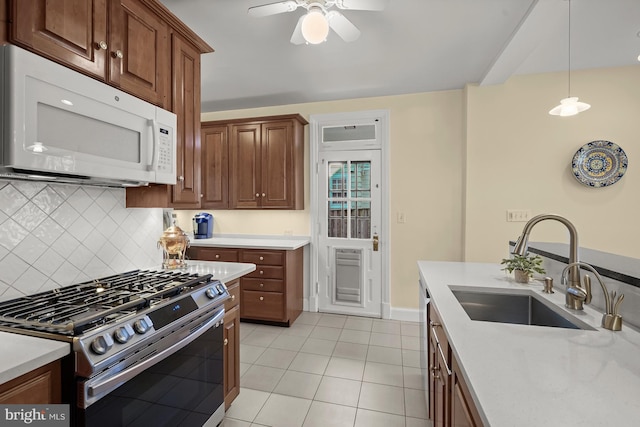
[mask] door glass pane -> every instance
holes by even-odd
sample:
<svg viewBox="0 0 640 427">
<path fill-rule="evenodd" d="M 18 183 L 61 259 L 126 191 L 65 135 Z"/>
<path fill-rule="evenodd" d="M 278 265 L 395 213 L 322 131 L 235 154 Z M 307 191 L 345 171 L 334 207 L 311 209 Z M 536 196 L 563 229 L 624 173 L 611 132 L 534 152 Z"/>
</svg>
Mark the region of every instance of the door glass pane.
<svg viewBox="0 0 640 427">
<path fill-rule="evenodd" d="M 376 128 L 374 124 L 368 125 L 355 125 L 345 126 L 323 127 L 322 131 L 323 137 L 323 142 L 333 142 L 356 141 L 375 140 L 376 136 Z"/>
<path fill-rule="evenodd" d="M 351 183 L 350 188 L 351 192 L 350 196 L 353 198 L 361 198 L 363 197 L 370 198 L 371 194 L 370 162 L 368 161 L 351 162 Z"/>
<path fill-rule="evenodd" d="M 334 161 L 328 163 L 328 225 L 327 236 L 334 238 L 371 239 L 371 161 Z"/>
<path fill-rule="evenodd" d="M 347 231 L 347 203 L 338 201 L 328 201 L 328 237 L 339 238 L 345 238 L 348 236 Z"/>
<path fill-rule="evenodd" d="M 359 201 L 357 202 L 351 202 L 351 238 L 360 239 L 371 239 L 371 201 Z"/>
</svg>

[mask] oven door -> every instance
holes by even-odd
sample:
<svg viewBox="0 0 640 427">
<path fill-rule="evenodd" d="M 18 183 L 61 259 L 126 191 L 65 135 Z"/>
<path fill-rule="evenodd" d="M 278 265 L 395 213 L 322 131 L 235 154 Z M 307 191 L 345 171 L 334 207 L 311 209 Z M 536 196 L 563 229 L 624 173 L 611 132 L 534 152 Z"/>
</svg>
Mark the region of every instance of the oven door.
<svg viewBox="0 0 640 427">
<path fill-rule="evenodd" d="M 109 375 L 109 370 L 91 379 L 78 382 L 78 389 L 88 403 L 77 409 L 76 425 L 96 427 L 133 426 L 183 426 L 218 425 L 224 417 L 223 363 L 223 326 L 224 309 L 222 308 L 191 330 L 188 336 L 122 370 L 114 375 Z"/>
</svg>

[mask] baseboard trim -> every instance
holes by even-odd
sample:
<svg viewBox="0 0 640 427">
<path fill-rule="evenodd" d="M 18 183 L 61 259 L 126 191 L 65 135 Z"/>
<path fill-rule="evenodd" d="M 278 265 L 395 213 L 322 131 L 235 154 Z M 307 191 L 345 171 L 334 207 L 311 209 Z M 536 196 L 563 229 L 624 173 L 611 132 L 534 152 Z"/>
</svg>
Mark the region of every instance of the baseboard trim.
<svg viewBox="0 0 640 427">
<path fill-rule="evenodd" d="M 417 322 L 421 321 L 420 320 L 420 314 L 419 309 L 395 308 L 391 307 L 391 313 L 390 318 L 394 320 Z"/>
</svg>

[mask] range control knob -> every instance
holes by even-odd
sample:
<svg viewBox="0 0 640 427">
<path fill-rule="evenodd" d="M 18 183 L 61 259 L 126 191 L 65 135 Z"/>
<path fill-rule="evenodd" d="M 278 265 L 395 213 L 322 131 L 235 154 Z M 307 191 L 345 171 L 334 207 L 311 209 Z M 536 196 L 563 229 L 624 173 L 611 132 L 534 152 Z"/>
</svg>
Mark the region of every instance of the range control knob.
<svg viewBox="0 0 640 427">
<path fill-rule="evenodd" d="M 100 355 L 105 354 L 108 350 L 112 348 L 114 342 L 108 334 L 104 334 L 99 336 L 92 341 L 90 346 L 93 352 Z"/>
<path fill-rule="evenodd" d="M 122 344 L 126 343 L 134 334 L 134 332 L 131 326 L 127 324 L 127 325 L 124 326 L 117 329 L 114 333 L 114 339 L 118 342 Z"/>
<path fill-rule="evenodd" d="M 133 328 L 137 333 L 142 334 L 146 333 L 149 330 L 150 326 L 149 322 L 145 319 L 144 318 L 142 319 L 136 320 L 133 325 Z"/>
<path fill-rule="evenodd" d="M 212 299 L 216 298 L 217 294 L 217 293 L 214 287 L 209 287 L 205 292 L 206 296 L 211 299 Z"/>
</svg>

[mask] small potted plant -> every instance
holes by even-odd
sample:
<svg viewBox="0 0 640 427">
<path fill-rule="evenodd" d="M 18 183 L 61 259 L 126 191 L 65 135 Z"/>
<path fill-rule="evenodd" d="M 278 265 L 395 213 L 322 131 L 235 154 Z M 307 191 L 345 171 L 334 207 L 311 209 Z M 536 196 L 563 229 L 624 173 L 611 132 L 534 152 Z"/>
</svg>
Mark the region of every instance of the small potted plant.
<svg viewBox="0 0 640 427">
<path fill-rule="evenodd" d="M 528 283 L 534 273 L 544 274 L 546 270 L 541 266 L 543 259 L 537 255 L 529 255 L 528 253 L 523 256 L 515 254 L 510 258 L 506 258 L 501 261 L 501 265 L 505 265 L 505 267 L 501 269 L 510 273 L 514 272 L 514 275 L 516 282 L 523 283 Z"/>
</svg>

